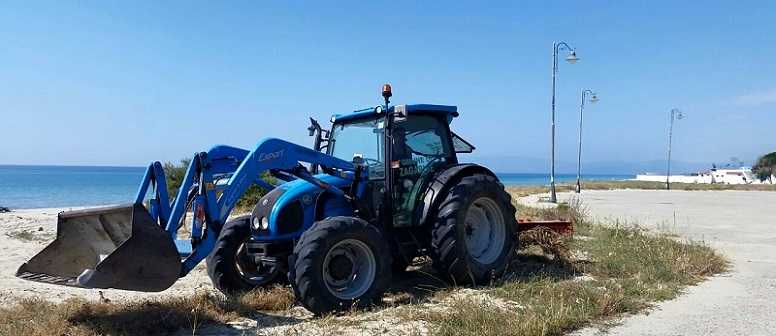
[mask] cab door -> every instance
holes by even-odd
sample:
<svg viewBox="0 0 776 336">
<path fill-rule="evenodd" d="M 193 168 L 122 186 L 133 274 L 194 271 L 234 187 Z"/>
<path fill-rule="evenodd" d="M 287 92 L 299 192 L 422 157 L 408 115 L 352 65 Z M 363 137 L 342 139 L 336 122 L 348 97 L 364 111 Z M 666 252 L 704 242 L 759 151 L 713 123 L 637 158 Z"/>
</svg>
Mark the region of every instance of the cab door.
<svg viewBox="0 0 776 336">
<path fill-rule="evenodd" d="M 453 153 L 447 121 L 437 115 L 414 114 L 409 117 L 393 125 L 392 133 L 392 152 L 390 165 L 392 177 L 393 226 L 398 227 L 413 226 L 414 212 L 427 179 L 441 167 L 456 163 L 455 154 Z"/>
</svg>

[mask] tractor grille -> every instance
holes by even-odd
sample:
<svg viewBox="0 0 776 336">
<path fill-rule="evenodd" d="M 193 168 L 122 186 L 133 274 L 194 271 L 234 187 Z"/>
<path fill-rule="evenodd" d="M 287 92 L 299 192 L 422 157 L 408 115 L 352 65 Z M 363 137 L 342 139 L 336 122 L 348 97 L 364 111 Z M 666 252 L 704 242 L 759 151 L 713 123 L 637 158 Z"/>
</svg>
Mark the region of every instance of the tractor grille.
<svg viewBox="0 0 776 336">
<path fill-rule="evenodd" d="M 301 229 L 304 218 L 303 208 L 300 201 L 296 200 L 283 208 L 278 216 L 278 234 L 286 234 L 295 232 Z"/>
<path fill-rule="evenodd" d="M 255 206 L 252 212 L 251 219 L 251 223 L 256 218 L 267 217 L 270 213 L 278 198 L 285 193 L 286 190 L 281 188 L 276 188 L 271 191 L 262 197 Z"/>
</svg>

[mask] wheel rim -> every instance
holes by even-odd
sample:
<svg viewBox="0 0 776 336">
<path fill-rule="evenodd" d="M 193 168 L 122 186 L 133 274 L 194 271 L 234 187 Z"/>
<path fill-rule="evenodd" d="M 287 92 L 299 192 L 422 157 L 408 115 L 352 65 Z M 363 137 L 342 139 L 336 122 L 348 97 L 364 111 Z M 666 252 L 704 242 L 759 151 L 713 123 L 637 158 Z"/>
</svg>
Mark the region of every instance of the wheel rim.
<svg viewBox="0 0 776 336">
<path fill-rule="evenodd" d="M 273 263 L 269 265 L 265 263 L 256 264 L 252 258 L 248 255 L 245 247 L 245 243 L 241 243 L 236 252 L 235 259 L 235 266 L 240 276 L 247 282 L 254 286 L 261 286 L 273 280 L 277 274 L 278 268 L 277 264 Z"/>
<path fill-rule="evenodd" d="M 359 297 L 368 291 L 374 281 L 376 272 L 376 259 L 371 249 L 364 242 L 354 239 L 345 239 L 335 244 L 326 254 L 323 265 L 323 277 L 327 288 L 335 297 L 345 300 L 351 300 Z"/>
<path fill-rule="evenodd" d="M 475 200 L 468 209 L 465 220 L 465 240 L 467 249 L 471 257 L 478 262 L 482 264 L 489 264 L 495 262 L 497 258 L 501 255 L 503 247 L 505 243 L 505 222 L 500 208 L 493 199 L 482 197 Z"/>
</svg>

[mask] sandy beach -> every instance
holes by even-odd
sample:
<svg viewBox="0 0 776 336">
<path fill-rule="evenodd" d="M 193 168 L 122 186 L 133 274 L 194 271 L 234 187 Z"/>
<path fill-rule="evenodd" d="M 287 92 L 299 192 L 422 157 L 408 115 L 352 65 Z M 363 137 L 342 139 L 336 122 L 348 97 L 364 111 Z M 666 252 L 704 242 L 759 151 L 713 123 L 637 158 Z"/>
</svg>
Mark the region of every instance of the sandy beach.
<svg viewBox="0 0 776 336">
<path fill-rule="evenodd" d="M 19 298 L 39 297 L 56 302 L 73 297 L 80 297 L 88 299 L 100 299 L 100 291 L 104 297 L 111 300 L 124 299 L 150 298 L 174 295 L 188 295 L 198 290 L 213 290 L 205 270 L 204 262 L 188 275 L 170 288 L 162 292 L 156 293 L 146 293 L 118 290 L 94 290 L 52 285 L 23 280 L 15 277 L 15 272 L 20 265 L 41 250 L 55 238 L 57 214 L 62 211 L 81 208 L 42 208 L 40 209 L 21 209 L 6 213 L 0 213 L 0 304 L 5 304 Z"/>
</svg>

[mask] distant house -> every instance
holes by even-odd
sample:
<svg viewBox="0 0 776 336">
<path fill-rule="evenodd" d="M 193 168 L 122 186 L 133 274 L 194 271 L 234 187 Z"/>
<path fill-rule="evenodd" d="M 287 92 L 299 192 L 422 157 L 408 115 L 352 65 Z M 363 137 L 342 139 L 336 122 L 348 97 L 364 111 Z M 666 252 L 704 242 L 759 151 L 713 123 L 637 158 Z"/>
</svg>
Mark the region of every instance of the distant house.
<svg viewBox="0 0 776 336">
<path fill-rule="evenodd" d="M 707 171 L 691 174 L 670 175 L 670 182 L 681 183 L 694 183 L 717 184 L 768 184 L 776 182 L 776 177 L 765 181 L 760 181 L 753 172 L 751 167 L 742 167 L 738 168 L 713 168 Z M 638 174 L 634 180 L 643 181 L 666 182 L 666 175 L 662 175 L 649 173 Z"/>
</svg>

